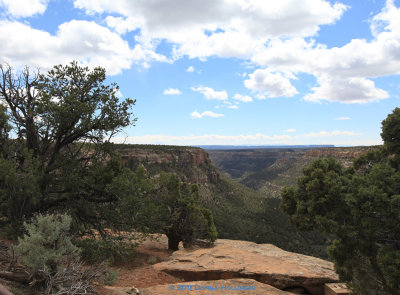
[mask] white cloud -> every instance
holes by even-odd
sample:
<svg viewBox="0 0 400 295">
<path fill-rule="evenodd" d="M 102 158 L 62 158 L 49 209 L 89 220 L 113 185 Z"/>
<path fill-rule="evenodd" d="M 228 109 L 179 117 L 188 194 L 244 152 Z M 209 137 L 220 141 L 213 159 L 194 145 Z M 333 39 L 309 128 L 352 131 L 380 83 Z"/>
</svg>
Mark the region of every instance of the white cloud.
<svg viewBox="0 0 400 295">
<path fill-rule="evenodd" d="M 99 25 L 93 22 L 73 20 L 62 24 L 58 27 L 58 30 L 54 36 L 45 31 L 34 29 L 28 25 L 14 21 L 6 21 L 4 20 L 0 22 L 0 42 L 2 45 L 0 48 L 0 62 L 7 62 L 14 65 L 27 65 L 44 69 L 49 69 L 55 64 L 64 64 L 74 60 L 78 60 L 84 65 L 106 67 L 108 75 L 118 74 L 124 69 L 130 68 L 134 62 L 138 64 L 153 60 L 164 60 L 162 56 L 136 45 L 134 49 L 130 48 L 128 42 L 124 40 L 117 34 L 112 32 L 107 28 Z"/>
<path fill-rule="evenodd" d="M 107 16 L 105 19 L 107 26 L 113 29 L 117 33 L 122 35 L 130 31 L 134 30 L 143 26 L 144 24 L 144 19 L 142 18 L 128 18 L 126 19 L 122 17 Z"/>
<path fill-rule="evenodd" d="M 291 97 L 298 93 L 295 87 L 290 83 L 289 78 L 285 76 L 278 72 L 275 73 L 268 69 L 257 69 L 251 74 L 249 74 L 249 79 L 244 81 L 244 86 L 258 93 L 257 98 L 261 99 L 266 97 L 270 97 L 270 98 L 282 96 Z"/>
<path fill-rule="evenodd" d="M 205 111 L 202 113 L 200 113 L 196 111 L 195 111 L 191 113 L 191 118 L 199 119 L 204 117 L 208 117 L 217 118 L 225 116 L 222 114 L 215 113 L 211 111 Z"/>
<path fill-rule="evenodd" d="M 7 14 L 17 18 L 22 17 L 28 17 L 32 16 L 36 14 L 43 14 L 45 11 L 50 0 L 0 0 L 0 8 L 4 8 L 7 12 Z"/>
<path fill-rule="evenodd" d="M 352 118 L 348 117 L 338 117 L 333 120 L 339 120 L 340 121 L 345 120 L 349 120 Z"/>
<path fill-rule="evenodd" d="M 288 132 L 296 132 L 296 129 L 287 129 L 289 130 L 285 130 Z"/>
<path fill-rule="evenodd" d="M 151 135 L 135 136 L 123 138 L 113 138 L 114 142 L 119 143 L 135 143 L 158 144 L 170 144 L 191 145 L 214 144 L 270 144 L 289 143 L 292 138 L 287 135 L 268 135 L 257 133 L 259 134 L 237 135 L 224 135 L 214 134 L 196 135 L 180 136 L 158 135 Z"/>
<path fill-rule="evenodd" d="M 285 134 L 270 135 L 258 133 L 254 134 L 229 135 L 217 134 L 189 135 L 176 136 L 166 135 L 149 135 L 135 136 L 123 138 L 113 138 L 114 142 L 120 143 L 123 142 L 127 143 L 158 144 L 185 145 L 272 145 L 282 144 L 287 145 L 310 145 L 310 136 L 312 139 L 312 144 L 324 144 L 347 145 L 361 145 L 365 144 L 372 145 L 381 144 L 380 139 L 363 138 L 360 133 L 348 131 L 334 131 L 332 132 L 322 131 L 320 132 L 310 133 L 297 136 L 292 136 Z"/>
<path fill-rule="evenodd" d="M 236 105 L 231 105 L 227 107 L 230 109 L 238 109 L 240 108 Z"/>
<path fill-rule="evenodd" d="M 305 95 L 305 100 L 317 102 L 322 100 L 349 103 L 361 103 L 375 101 L 390 97 L 386 91 L 375 86 L 373 78 L 400 74 L 400 11 L 393 0 L 388 0 L 380 13 L 371 17 L 370 28 L 374 38 L 370 40 L 354 39 L 340 47 L 329 47 L 316 41 L 317 34 L 321 26 L 334 24 L 348 8 L 341 3 L 325 0 L 303 0 L 300 6 L 296 0 L 267 1 L 251 0 L 167 0 L 140 1 L 136 0 L 74 0 L 74 6 L 90 15 L 98 13 L 104 17 L 106 27 L 87 21 L 72 21 L 62 24 L 55 35 L 31 27 L 23 23 L 0 21 L 0 62 L 27 64 L 47 68 L 51 65 L 76 59 L 83 64 L 95 65 L 100 64 L 115 74 L 136 64 L 146 68 L 154 61 L 171 62 L 184 56 L 205 60 L 210 57 L 239 58 L 261 68 L 246 77 L 245 86 L 255 91 L 254 97 L 262 98 L 296 95 L 297 91 L 290 81 L 297 74 L 306 73 L 315 77 L 318 84 Z M 0 0 L 0 7 L 11 17 L 25 17 L 44 13 L 50 0 Z M 135 35 L 133 48 L 120 36 L 133 31 Z M 165 56 L 158 53 L 157 48 L 162 43 L 170 45 L 171 51 Z M 336 86 L 343 86 L 340 91 L 336 91 Z"/>
<path fill-rule="evenodd" d="M 191 90 L 196 92 L 200 92 L 206 99 L 225 100 L 229 99 L 228 98 L 228 95 L 226 91 L 217 91 L 209 87 L 200 86 L 196 88 L 195 87 L 191 87 Z"/>
<path fill-rule="evenodd" d="M 313 92 L 308 94 L 303 98 L 307 101 L 311 101 L 318 102 L 322 100 L 335 101 L 346 103 L 364 103 L 381 100 L 389 97 L 389 94 L 384 90 L 375 87 L 374 81 L 368 79 L 356 77 L 350 78 L 342 78 L 329 76 L 325 75 L 318 78 L 319 86 L 311 88 Z"/>
<path fill-rule="evenodd" d="M 336 131 L 327 132 L 329 131 L 311 132 L 303 135 L 307 137 L 312 137 L 316 138 L 320 137 L 324 137 L 343 136 L 361 136 L 362 134 L 362 133 L 350 131 L 342 131 L 334 130 Z"/>
<path fill-rule="evenodd" d="M 186 72 L 194 72 L 194 67 L 193 66 L 189 66 L 186 70 Z"/>
<path fill-rule="evenodd" d="M 237 100 L 243 102 L 251 102 L 254 100 L 249 96 L 247 96 L 239 94 L 235 94 L 233 97 L 234 100 Z"/>
<path fill-rule="evenodd" d="M 372 18 L 370 27 L 375 39 L 368 41 L 364 39 L 354 39 L 343 46 L 330 48 L 324 45 L 318 44 L 313 39 L 306 41 L 302 38 L 296 38 L 283 40 L 279 39 L 272 40 L 266 46 L 253 55 L 252 61 L 262 66 L 267 66 L 277 71 L 288 71 L 294 73 L 304 72 L 316 76 L 319 86 L 311 88 L 312 92 L 305 96 L 306 100 L 317 102 L 321 100 L 334 101 L 345 103 L 363 103 L 380 100 L 390 97 L 386 90 L 376 87 L 372 78 L 400 74 L 400 9 L 395 6 L 393 0 L 388 0 L 383 10 Z"/>
<path fill-rule="evenodd" d="M 346 9 L 345 5 L 337 3 L 332 6 L 328 1 L 320 0 L 306 0 L 299 7 L 296 0 L 283 0 L 278 2 L 251 0 L 235 0 L 231 1 L 219 0 L 205 0 L 200 2 L 195 0 L 188 0 L 184 1 L 176 0 L 165 1 L 161 0 L 147 1 L 117 0 L 112 1 L 106 0 L 74 0 L 75 8 L 84 9 L 88 14 L 99 13 L 115 13 L 127 17 L 133 18 L 144 17 L 146 34 L 158 36 L 165 35 L 181 34 L 188 29 L 195 31 L 197 27 L 201 30 L 221 28 L 228 28 L 235 29 L 247 34 L 256 36 L 273 35 L 281 35 L 288 36 L 295 35 L 309 36 L 315 34 L 321 25 L 334 23 Z"/>
<path fill-rule="evenodd" d="M 164 96 L 165 95 L 180 95 L 181 93 L 181 91 L 179 89 L 169 88 L 163 91 Z"/>
<path fill-rule="evenodd" d="M 255 50 L 261 49 L 270 38 L 305 37 L 315 36 L 321 25 L 332 24 L 339 19 L 347 7 L 340 3 L 332 4 L 325 0 L 308 0 L 303 2 L 300 7 L 295 0 L 283 0 L 278 2 L 251 0 L 206 0 L 202 1 L 190 0 L 185 1 L 175 0 L 134 1 L 130 0 L 115 0 L 111 2 L 107 0 L 74 0 L 74 6 L 85 11 L 89 14 L 102 13 L 121 16 L 109 18 L 107 24 L 118 32 L 124 33 L 128 30 L 140 29 L 140 36 L 137 36 L 137 40 L 142 46 L 152 48 L 160 39 L 174 45 L 171 55 L 176 59 L 186 55 L 192 58 L 205 59 L 210 56 L 227 57 L 234 57 L 248 59 L 253 55 Z"/>
</svg>

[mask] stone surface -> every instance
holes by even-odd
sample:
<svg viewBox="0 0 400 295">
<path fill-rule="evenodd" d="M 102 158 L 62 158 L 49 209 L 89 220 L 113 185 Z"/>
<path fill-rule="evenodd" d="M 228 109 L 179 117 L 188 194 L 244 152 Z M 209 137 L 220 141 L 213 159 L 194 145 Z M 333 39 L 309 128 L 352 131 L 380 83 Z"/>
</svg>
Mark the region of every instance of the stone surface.
<svg viewBox="0 0 400 295">
<path fill-rule="evenodd" d="M 226 240 L 221 239 L 216 241 L 215 246 L 211 248 L 198 249 L 192 250 L 182 249 L 173 253 L 169 260 L 154 265 L 155 269 L 164 271 L 187 281 L 214 280 L 238 278 L 248 278 L 253 279 L 265 284 L 271 285 L 281 290 L 301 287 L 311 294 L 316 295 L 320 295 L 324 294 L 324 283 L 337 282 L 338 277 L 334 270 L 332 263 L 321 259 L 304 255 L 288 252 L 269 244 L 258 244 L 251 242 L 244 241 Z"/>
<path fill-rule="evenodd" d="M 244 294 L 263 295 L 289 295 L 293 293 L 282 291 L 271 286 L 263 284 L 251 279 L 231 279 L 229 280 L 222 280 L 202 281 L 188 282 L 171 285 L 163 285 L 155 286 L 143 289 L 140 289 L 140 295 L 158 295 L 160 294 L 171 295 L 194 294 L 193 295 L 207 294 L 218 295 L 223 294 L 240 295 Z"/>
<path fill-rule="evenodd" d="M 325 284 L 325 294 L 323 295 L 347 295 L 353 293 L 347 288 L 346 284 L 342 283 L 328 283 L 330 284 Z"/>
</svg>

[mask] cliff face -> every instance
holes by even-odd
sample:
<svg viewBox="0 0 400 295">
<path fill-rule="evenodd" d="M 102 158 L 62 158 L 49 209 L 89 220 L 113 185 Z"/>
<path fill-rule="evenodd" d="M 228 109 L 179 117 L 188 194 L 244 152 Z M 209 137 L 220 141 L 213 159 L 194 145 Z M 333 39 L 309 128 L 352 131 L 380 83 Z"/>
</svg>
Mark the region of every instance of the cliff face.
<svg viewBox="0 0 400 295">
<path fill-rule="evenodd" d="M 159 149 L 155 148 L 149 148 L 145 149 L 139 148 L 130 148 L 120 150 L 119 152 L 123 161 L 127 163 L 130 159 L 135 158 L 141 162 L 146 162 L 149 164 L 174 164 L 172 163 L 181 164 L 183 163 L 192 165 L 197 167 L 203 164 L 209 165 L 211 161 L 208 155 L 204 150 L 198 149 Z"/>
<path fill-rule="evenodd" d="M 148 146 L 122 145 L 117 148 L 123 162 L 129 167 L 134 170 L 140 165 L 144 165 L 151 174 L 157 174 L 163 171 L 168 172 L 176 173 L 186 182 L 202 184 L 211 183 L 217 183 L 219 176 L 216 170 L 212 167 L 210 158 L 207 152 L 199 148 L 156 146 Z"/>
<path fill-rule="evenodd" d="M 344 167 L 348 167 L 352 165 L 354 159 L 360 156 L 368 151 L 374 147 L 339 147 L 337 148 L 324 148 L 307 150 L 304 157 L 317 158 L 325 158 L 332 157 L 336 159 L 341 162 Z"/>
<path fill-rule="evenodd" d="M 246 163 L 256 170 L 267 165 L 271 171 L 263 171 L 255 181 L 263 186 L 268 181 L 274 186 L 267 191 L 261 190 L 256 191 L 230 178 L 224 173 L 220 173 L 218 169 L 214 167 L 207 152 L 199 148 L 171 146 L 141 145 L 117 145 L 117 149 L 122 159 L 129 168 L 135 171 L 142 164 L 151 176 L 158 176 L 161 172 L 174 173 L 184 182 L 198 184 L 201 196 L 200 201 L 202 206 L 211 210 L 218 232 L 219 238 L 224 238 L 238 240 L 246 240 L 258 243 L 270 243 L 289 251 L 326 257 L 324 250 L 324 239 L 314 233 L 300 233 L 294 226 L 290 224 L 286 215 L 279 210 L 279 198 L 272 198 L 271 190 L 276 191 L 277 197 L 283 184 L 275 182 L 275 177 L 279 177 L 284 181 L 295 181 L 292 173 L 286 173 L 290 165 L 296 164 L 295 168 L 304 166 L 302 162 L 294 161 L 295 157 L 299 151 L 292 149 L 286 151 L 275 150 L 263 160 L 263 155 L 272 151 L 258 151 L 253 157 L 250 151 L 241 151 L 240 153 L 228 154 L 227 163 L 232 168 L 237 167 L 246 174 Z M 226 156 L 226 152 L 219 155 Z M 304 149 L 301 153 L 304 157 Z M 264 164 L 258 166 L 259 162 Z"/>
<path fill-rule="evenodd" d="M 342 163 L 346 168 L 352 164 L 353 159 L 361 155 L 374 147 L 331 147 L 327 148 L 284 148 L 278 149 L 274 148 L 268 149 L 227 150 L 208 150 L 213 163 L 221 170 L 227 173 L 232 177 L 237 179 L 248 185 L 245 179 L 251 177 L 262 178 L 268 179 L 271 176 L 266 169 L 273 170 L 283 170 L 298 166 L 301 173 L 301 168 L 306 166 L 319 157 L 324 158 L 333 157 Z M 289 177 L 294 179 L 300 175 L 296 174 Z M 251 184 L 250 187 L 258 189 L 258 187 Z M 281 167 L 284 165 L 288 166 L 285 168 Z"/>
</svg>

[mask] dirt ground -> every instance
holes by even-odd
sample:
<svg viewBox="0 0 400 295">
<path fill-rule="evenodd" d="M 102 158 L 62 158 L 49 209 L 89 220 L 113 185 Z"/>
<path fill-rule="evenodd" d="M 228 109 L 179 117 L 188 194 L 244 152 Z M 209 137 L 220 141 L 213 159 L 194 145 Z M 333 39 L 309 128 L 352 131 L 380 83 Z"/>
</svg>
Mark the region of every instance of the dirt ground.
<svg viewBox="0 0 400 295">
<path fill-rule="evenodd" d="M 119 273 L 117 281 L 112 287 L 129 287 L 144 288 L 156 285 L 167 284 L 171 284 L 181 282 L 181 280 L 165 273 L 154 269 L 153 264 L 163 261 L 168 259 L 173 252 L 167 249 L 168 242 L 166 237 L 161 235 L 155 235 L 150 237 L 138 247 L 136 256 L 131 261 L 123 261 L 115 264 L 112 268 Z M 6 287 L 16 295 L 22 295 L 37 294 L 22 284 L 11 282 L 6 280 L 0 279 L 0 284 Z M 97 284 L 96 291 L 101 295 L 110 295 L 110 287 Z M 10 246 L 10 241 L 0 238 L 0 242 L 4 245 Z"/>
<path fill-rule="evenodd" d="M 115 287 L 129 287 L 144 288 L 156 285 L 167 284 L 172 284 L 180 282 L 182 281 L 175 277 L 160 271 L 155 270 L 152 265 L 154 264 L 168 259 L 173 252 L 167 249 L 167 238 L 164 236 L 156 236 L 147 240 L 138 247 L 136 256 L 131 262 L 121 262 L 112 267 L 114 270 L 119 271 L 118 279 L 117 283 L 112 286 Z M 102 286 L 98 286 L 97 291 L 102 295 L 109 295 L 109 289 Z"/>
</svg>

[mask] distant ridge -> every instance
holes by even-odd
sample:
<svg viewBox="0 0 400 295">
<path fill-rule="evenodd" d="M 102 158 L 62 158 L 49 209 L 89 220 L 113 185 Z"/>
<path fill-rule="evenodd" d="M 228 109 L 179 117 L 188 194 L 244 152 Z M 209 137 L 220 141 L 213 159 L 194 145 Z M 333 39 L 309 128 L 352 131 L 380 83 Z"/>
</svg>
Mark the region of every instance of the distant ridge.
<svg viewBox="0 0 400 295">
<path fill-rule="evenodd" d="M 192 147 L 197 147 L 201 148 L 205 150 L 226 150 L 247 149 L 278 149 L 297 148 L 307 149 L 318 148 L 324 148 L 335 147 L 335 145 L 195 145 Z"/>
</svg>

